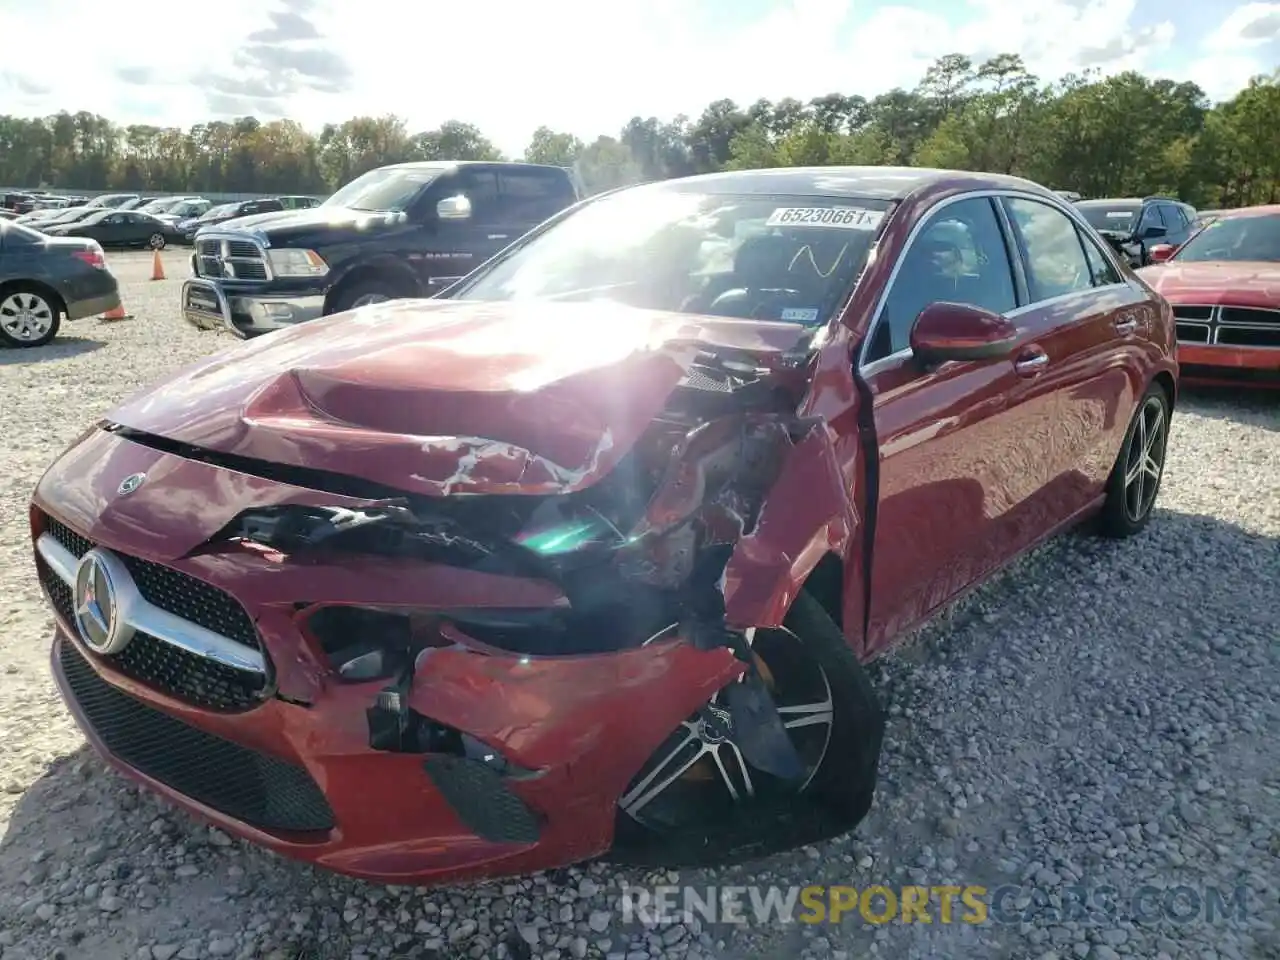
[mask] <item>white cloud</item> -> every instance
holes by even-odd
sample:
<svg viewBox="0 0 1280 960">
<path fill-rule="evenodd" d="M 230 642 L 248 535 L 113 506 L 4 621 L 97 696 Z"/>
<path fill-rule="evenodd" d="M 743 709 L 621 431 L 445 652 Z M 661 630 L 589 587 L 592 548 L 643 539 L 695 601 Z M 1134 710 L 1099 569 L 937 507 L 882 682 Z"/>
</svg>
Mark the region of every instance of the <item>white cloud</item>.
<svg viewBox="0 0 1280 960">
<path fill-rule="evenodd" d="M 6 34 L 39 37 L 56 28 L 55 60 L 44 42 L 8 44 L 0 72 L 1 109 L 31 114 L 86 109 L 122 121 L 188 125 L 222 114 L 286 115 L 312 128 L 359 114 L 396 113 L 418 131 L 452 118 L 475 122 L 506 151 L 518 152 L 540 123 L 588 137 L 616 132 L 630 116 L 696 114 L 709 102 L 726 96 L 746 105 L 757 98 L 810 97 L 836 91 L 873 96 L 895 86 L 913 86 L 936 57 L 959 50 L 980 58 L 1015 51 L 1046 81 L 1093 65 L 1107 72 L 1144 68 L 1176 38 L 1173 22 L 1134 28 L 1135 0 L 973 0 L 942 15 L 939 3 L 922 10 L 906 0 L 870 7 L 847 0 L 781 0 L 753 22 L 724 22 L 725 3 L 717 4 L 718 15 L 694 0 L 642 0 L 604 4 L 596 0 L 471 0 L 463 5 L 380 0 L 221 0 L 207 17 L 185 2 L 73 0 L 0 0 Z M 1280 5 L 1254 2 L 1232 12 L 1219 30 L 1227 44 Z M 1237 56 L 1225 45 L 1205 56 Z"/>
<path fill-rule="evenodd" d="M 1251 2 L 1239 6 L 1227 13 L 1220 25 L 1207 36 L 1201 46 L 1201 55 L 1193 59 L 1186 68 L 1186 75 L 1198 83 L 1215 101 L 1228 99 L 1245 86 L 1253 76 L 1273 70 L 1280 61 L 1280 2 Z"/>
</svg>

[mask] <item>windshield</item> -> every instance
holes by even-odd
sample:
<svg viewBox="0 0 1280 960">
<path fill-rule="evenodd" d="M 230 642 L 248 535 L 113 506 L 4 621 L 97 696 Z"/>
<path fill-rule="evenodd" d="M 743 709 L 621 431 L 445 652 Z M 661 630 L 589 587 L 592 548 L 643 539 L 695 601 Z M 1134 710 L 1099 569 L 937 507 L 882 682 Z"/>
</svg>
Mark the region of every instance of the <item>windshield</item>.
<svg viewBox="0 0 1280 960">
<path fill-rule="evenodd" d="M 239 204 L 233 203 L 213 207 L 197 219 L 201 221 L 212 220 L 231 212 L 237 208 Z"/>
<path fill-rule="evenodd" d="M 632 188 L 585 205 L 474 277 L 451 296 L 474 300 L 608 300 L 636 307 L 745 319 L 799 322 L 811 327 L 824 324 L 845 301 L 861 271 L 889 204 L 885 201 L 842 198 L 698 194 L 662 186 Z"/>
<path fill-rule="evenodd" d="M 110 209 L 103 209 L 95 212 L 85 217 L 79 222 L 85 224 L 90 224 L 98 222 L 105 218 L 109 214 L 115 212 Z"/>
<path fill-rule="evenodd" d="M 174 207 L 180 201 L 176 201 L 172 198 L 166 198 L 164 199 L 154 200 L 137 208 L 141 212 L 151 214 L 166 212 Z"/>
<path fill-rule="evenodd" d="M 200 203 L 191 201 L 181 201 L 167 210 L 166 213 L 180 217 L 186 217 L 195 216 L 201 213 L 204 205 Z"/>
<path fill-rule="evenodd" d="M 364 211 L 404 211 L 428 184 L 439 176 L 441 169 L 429 167 L 409 167 L 405 168 L 382 168 L 371 171 L 350 182 L 328 198 L 321 206 L 341 207 Z"/>
<path fill-rule="evenodd" d="M 1209 223 L 1182 246 L 1172 259 L 1182 262 L 1230 261 L 1280 261 L 1280 214 L 1225 217 Z"/>
<path fill-rule="evenodd" d="M 1076 204 L 1077 208 L 1094 229 L 1127 233 L 1132 233 L 1136 218 L 1141 209 L 1141 204 L 1109 203 L 1102 201 L 1096 203 Z"/>
</svg>

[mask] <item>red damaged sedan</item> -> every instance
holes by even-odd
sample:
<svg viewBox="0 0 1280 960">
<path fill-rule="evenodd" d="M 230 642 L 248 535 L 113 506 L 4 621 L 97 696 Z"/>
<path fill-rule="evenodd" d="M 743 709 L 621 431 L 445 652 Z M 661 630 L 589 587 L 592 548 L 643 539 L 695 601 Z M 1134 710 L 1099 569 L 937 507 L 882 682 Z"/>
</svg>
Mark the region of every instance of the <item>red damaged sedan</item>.
<svg viewBox="0 0 1280 960">
<path fill-rule="evenodd" d="M 1141 270 L 1143 278 L 1172 304 L 1175 317 L 1180 364 L 1185 380 L 1223 385 L 1250 385 L 1280 388 L 1280 204 L 1224 211 L 1179 248 L 1155 247 L 1152 252 L 1159 264 Z"/>
<path fill-rule="evenodd" d="M 884 720 L 863 666 L 911 627 L 1045 537 L 1088 517 L 1108 536 L 1131 536 L 1147 524 L 1159 489 L 1177 380 L 1172 313 L 1060 197 L 1020 179 L 911 169 L 824 168 L 731 173 L 635 187 L 579 204 L 540 227 L 437 299 L 379 304 L 249 341 L 171 377 L 119 407 L 65 452 L 38 483 L 31 514 L 37 570 L 58 619 L 51 660 L 63 696 L 95 748 L 119 769 L 220 827 L 277 851 L 353 875 L 404 883 L 441 883 L 533 871 L 597 856 L 677 865 L 760 854 L 851 830 L 871 805 Z"/>
</svg>

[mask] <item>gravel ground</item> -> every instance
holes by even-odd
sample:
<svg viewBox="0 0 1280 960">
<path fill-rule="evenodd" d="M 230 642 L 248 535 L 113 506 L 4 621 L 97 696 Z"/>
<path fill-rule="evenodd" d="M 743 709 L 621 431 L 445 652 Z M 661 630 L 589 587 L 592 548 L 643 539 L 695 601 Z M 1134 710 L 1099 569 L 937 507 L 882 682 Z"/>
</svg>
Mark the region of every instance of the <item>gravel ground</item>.
<svg viewBox="0 0 1280 960">
<path fill-rule="evenodd" d="M 185 328 L 176 314 L 178 280 L 150 283 L 148 256 L 113 256 L 132 322 L 70 324 L 56 344 L 41 350 L 0 352 L 0 382 L 7 409 L 0 488 L 0 621 L 4 668 L 0 675 L 0 952 L 5 960 L 25 958 L 412 957 L 620 958 L 883 957 L 1070 958 L 1280 958 L 1280 642 L 1280 405 L 1275 398 L 1189 394 L 1176 415 L 1160 511 L 1144 536 L 1118 545 L 1073 534 L 1049 544 L 935 624 L 873 671 L 891 712 L 880 793 L 871 816 L 852 837 L 735 869 L 664 877 L 596 865 L 467 890 L 426 891 L 361 884 L 284 861 L 211 831 L 131 787 L 93 758 L 53 691 L 46 660 L 51 622 L 33 576 L 26 530 L 26 499 L 41 470 L 83 427 L 137 387 L 231 341 Z M 930 923 L 724 926 L 692 922 L 646 930 L 618 913 L 620 884 L 771 885 L 1020 885 L 1000 923 Z M 1248 887 L 1243 919 L 1135 922 L 1126 912 L 1081 919 L 1056 912 L 1068 887 L 1111 888 L 1122 906 L 1142 887 L 1170 890 L 1184 885 L 1197 893 Z M 166 253 L 168 276 L 184 276 L 185 255 Z"/>
</svg>

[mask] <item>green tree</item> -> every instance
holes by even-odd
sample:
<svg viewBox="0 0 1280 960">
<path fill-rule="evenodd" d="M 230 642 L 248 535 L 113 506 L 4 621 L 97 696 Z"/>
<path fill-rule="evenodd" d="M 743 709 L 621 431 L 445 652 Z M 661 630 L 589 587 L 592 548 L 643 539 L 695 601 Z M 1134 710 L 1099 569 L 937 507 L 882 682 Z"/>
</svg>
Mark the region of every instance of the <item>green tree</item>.
<svg viewBox="0 0 1280 960">
<path fill-rule="evenodd" d="M 556 132 L 543 125 L 535 131 L 524 154 L 524 160 L 531 163 L 547 164 L 563 167 L 571 167 L 577 162 L 585 146 L 577 137 L 570 134 Z"/>
<path fill-rule="evenodd" d="M 1280 196 L 1280 72 L 1256 78 L 1229 101 L 1212 104 L 1197 85 L 1130 72 L 1108 77 L 1086 72 L 1043 83 L 1014 54 L 1000 54 L 979 62 L 954 52 L 934 61 L 913 88 L 895 89 L 871 99 L 838 90 L 805 102 L 793 97 L 757 101 L 745 107 L 726 99 L 711 102 L 695 119 L 634 116 L 622 129 L 587 142 L 544 126 L 535 131 L 523 155 L 527 160 L 576 168 L 590 191 L 708 171 L 802 164 L 913 164 L 1008 173 L 1093 196 L 1171 193 L 1197 205 L 1214 207 L 1276 201 Z M 0 115 L 0 186 L 75 190 L 133 189 L 151 192 L 324 193 L 379 165 L 406 160 L 499 159 L 502 154 L 478 127 L 459 118 L 431 130 L 412 132 L 398 116 L 354 117 L 309 131 L 292 121 L 243 118 L 202 122 L 187 129 L 115 122 L 82 110 L 38 118 Z"/>
</svg>

